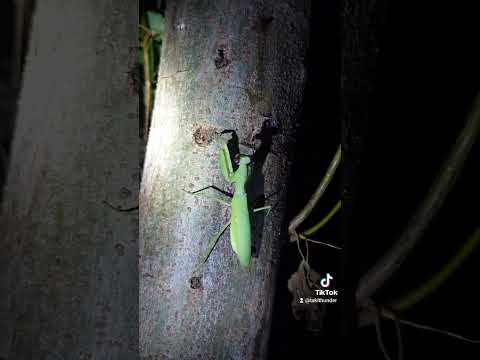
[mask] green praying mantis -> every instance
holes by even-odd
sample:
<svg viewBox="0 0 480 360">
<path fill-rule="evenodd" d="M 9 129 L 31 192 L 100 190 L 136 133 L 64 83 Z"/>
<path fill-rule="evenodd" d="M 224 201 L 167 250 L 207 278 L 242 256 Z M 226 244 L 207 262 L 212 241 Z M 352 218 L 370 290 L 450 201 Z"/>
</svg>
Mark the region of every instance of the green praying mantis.
<svg viewBox="0 0 480 360">
<path fill-rule="evenodd" d="M 195 273 L 200 271 L 201 267 L 205 264 L 218 241 L 229 225 L 230 227 L 230 240 L 232 248 L 236 255 L 242 268 L 248 269 L 251 262 L 251 250 L 252 240 L 250 216 L 251 214 L 249 201 L 246 189 L 246 184 L 250 176 L 250 171 L 251 157 L 243 154 L 237 154 L 234 159 L 234 163 L 238 167 L 234 170 L 232 161 L 227 143 L 221 147 L 219 154 L 219 167 L 224 178 L 233 185 L 234 189 L 233 195 L 221 190 L 213 185 L 203 188 L 193 192 L 186 192 L 193 195 L 201 195 L 200 193 L 208 188 L 212 188 L 231 197 L 231 202 L 215 197 L 204 195 L 205 197 L 210 198 L 230 207 L 231 209 L 230 221 L 225 224 L 216 235 L 211 238 L 206 253 L 197 267 Z M 340 204 L 339 202 L 332 211 L 319 223 L 312 228 L 303 233 L 299 234 L 300 238 L 338 249 L 338 247 L 318 241 L 311 240 L 305 237 L 314 233 L 328 222 L 333 215 L 338 211 Z M 252 210 L 253 213 L 264 211 L 270 212 L 271 206 L 263 206 Z"/>
<path fill-rule="evenodd" d="M 232 198 L 231 202 L 226 201 L 215 197 L 210 198 L 231 207 L 230 221 L 226 223 L 216 235 L 211 238 L 208 249 L 199 266 L 205 264 L 219 239 L 230 224 L 230 240 L 232 248 L 236 255 L 242 268 L 248 269 L 251 262 L 251 247 L 252 241 L 249 203 L 246 190 L 246 184 L 250 175 L 250 171 L 249 166 L 251 162 L 251 158 L 247 155 L 239 154 L 234 158 L 235 163 L 238 167 L 234 170 L 229 150 L 226 142 L 219 151 L 219 166 L 222 174 L 227 181 L 233 185 L 234 189 L 233 195 L 228 194 Z M 224 192 L 214 186 L 209 186 L 196 191 L 187 193 L 196 195 L 208 188 L 212 188 L 225 194 Z M 253 212 L 257 212 L 271 209 L 271 206 L 264 206 L 259 208 L 253 209 Z"/>
</svg>

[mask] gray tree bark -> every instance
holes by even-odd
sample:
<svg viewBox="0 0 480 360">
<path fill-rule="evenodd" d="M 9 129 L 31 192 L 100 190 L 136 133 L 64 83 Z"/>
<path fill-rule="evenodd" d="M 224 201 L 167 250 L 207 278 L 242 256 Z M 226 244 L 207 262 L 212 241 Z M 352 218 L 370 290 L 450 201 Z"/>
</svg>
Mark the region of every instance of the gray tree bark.
<svg viewBox="0 0 480 360">
<path fill-rule="evenodd" d="M 138 6 L 137 2 L 112 0 L 102 1 L 47 0 L 38 2 L 33 22 L 31 38 L 19 108 L 1 219 L 0 260 L 0 359 L 135 359 L 138 355 L 138 216 L 136 212 L 119 212 L 106 205 L 104 200 L 115 206 L 126 207 L 136 204 L 139 176 L 138 96 L 130 85 L 129 69 L 136 61 Z"/>
<path fill-rule="evenodd" d="M 291 160 L 289 155 L 300 110 L 306 76 L 304 61 L 308 42 L 310 2 L 220 0 L 216 1 L 172 1 L 167 3 L 166 30 L 159 73 L 155 107 L 145 162 L 140 199 L 140 349 L 144 357 L 172 359 L 261 359 L 266 357 L 286 189 L 285 185 Z M 235 130 L 241 142 L 266 148 L 268 153 L 263 161 L 253 166 L 257 193 L 267 195 L 278 193 L 268 201 L 275 204 L 274 210 L 265 218 L 262 232 L 254 236 L 254 256 L 250 271 L 242 270 L 228 242 L 228 232 L 213 251 L 195 288 L 190 286 L 193 271 L 205 251 L 208 240 L 228 221 L 230 210 L 211 200 L 190 195 L 181 190 L 191 191 L 213 184 L 221 188 L 227 188 L 218 168 L 218 149 L 229 138 L 217 135 L 223 130 Z M 262 141 L 253 139 L 260 133 L 264 136 Z M 241 147 L 242 152 L 249 152 L 248 148 Z M 275 132 L 269 145 L 269 135 Z"/>
</svg>

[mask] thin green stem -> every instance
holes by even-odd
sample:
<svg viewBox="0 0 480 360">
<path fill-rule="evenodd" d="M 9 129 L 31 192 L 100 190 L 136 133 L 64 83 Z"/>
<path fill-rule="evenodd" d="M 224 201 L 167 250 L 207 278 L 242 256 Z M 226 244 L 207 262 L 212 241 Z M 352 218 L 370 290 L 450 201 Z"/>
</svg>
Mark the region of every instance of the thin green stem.
<svg viewBox="0 0 480 360">
<path fill-rule="evenodd" d="M 361 305 L 398 270 L 403 262 L 417 244 L 430 222 L 438 212 L 460 173 L 467 157 L 480 132 L 480 92 L 473 103 L 472 110 L 467 118 L 464 126 L 456 140 L 436 179 L 423 200 L 409 221 L 403 232 L 395 243 L 373 267 L 360 279 L 356 294 L 357 304 Z"/>
<path fill-rule="evenodd" d="M 326 225 L 329 221 L 338 211 L 341 207 L 341 200 L 340 200 L 321 221 L 316 224 L 312 227 L 305 231 L 300 234 L 304 236 L 305 237 L 307 237 L 312 235 L 318 231 L 321 228 Z"/>
<path fill-rule="evenodd" d="M 403 311 L 407 310 L 425 298 L 441 286 L 465 260 L 475 249 L 480 243 L 480 227 L 478 227 L 463 245 L 448 262 L 425 283 L 387 306 L 388 307 L 396 311 Z"/>
<path fill-rule="evenodd" d="M 314 208 L 324 193 L 326 189 L 331 181 L 340 162 L 341 158 L 341 145 L 340 143 L 326 173 L 320 183 L 315 192 L 302 210 L 291 221 L 288 230 L 290 235 L 290 241 L 295 241 L 297 236 L 295 236 L 297 227 L 307 218 Z"/>
</svg>

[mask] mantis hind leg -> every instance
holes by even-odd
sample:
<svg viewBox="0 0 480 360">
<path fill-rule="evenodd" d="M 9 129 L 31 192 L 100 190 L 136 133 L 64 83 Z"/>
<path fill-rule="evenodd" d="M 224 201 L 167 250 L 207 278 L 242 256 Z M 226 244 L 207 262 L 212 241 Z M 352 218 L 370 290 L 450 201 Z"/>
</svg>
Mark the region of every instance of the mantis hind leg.
<svg viewBox="0 0 480 360">
<path fill-rule="evenodd" d="M 263 211 L 267 211 L 268 212 L 264 215 L 267 217 L 272 208 L 275 204 L 273 206 L 271 205 L 262 205 L 265 201 L 272 197 L 278 193 L 278 191 L 276 191 L 267 196 L 263 196 L 260 198 L 258 198 L 252 203 L 255 204 L 261 205 L 261 206 L 254 208 L 253 211 L 255 213 Z"/>
<path fill-rule="evenodd" d="M 223 199 L 213 196 L 201 193 L 202 192 L 210 188 L 211 188 L 221 193 L 227 197 L 231 198 L 232 196 L 231 194 L 226 191 L 222 190 L 217 187 L 213 185 L 209 185 L 211 186 L 208 186 L 192 192 L 184 190 L 182 190 L 186 192 L 189 194 L 197 196 L 200 196 L 214 200 L 228 206 L 230 206 L 230 202 L 227 201 Z"/>
<path fill-rule="evenodd" d="M 198 265 L 195 271 L 195 273 L 201 272 L 205 263 L 206 263 L 215 246 L 219 240 L 222 235 L 228 227 L 230 225 L 231 221 L 230 221 L 223 225 L 220 231 L 210 239 L 205 255 L 203 256 L 201 261 Z"/>
<path fill-rule="evenodd" d="M 269 213 L 272 207 L 271 205 L 267 205 L 269 206 L 264 206 L 257 208 L 256 207 L 253 211 L 254 213 L 263 211 L 267 211 L 266 215 L 265 215 L 266 217 Z"/>
</svg>

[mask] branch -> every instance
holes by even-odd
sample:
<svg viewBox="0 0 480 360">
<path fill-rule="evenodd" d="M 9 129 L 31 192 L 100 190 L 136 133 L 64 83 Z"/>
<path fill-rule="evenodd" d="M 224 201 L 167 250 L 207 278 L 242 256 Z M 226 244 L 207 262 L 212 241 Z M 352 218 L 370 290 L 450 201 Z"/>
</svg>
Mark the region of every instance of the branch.
<svg viewBox="0 0 480 360">
<path fill-rule="evenodd" d="M 323 219 L 312 227 L 306 230 L 300 234 L 300 238 L 302 236 L 306 237 L 312 235 L 329 222 L 330 219 L 337 213 L 341 206 L 341 200 L 340 200 Z"/>
<path fill-rule="evenodd" d="M 292 236 L 292 234 L 296 234 L 296 230 L 299 225 L 307 218 L 318 202 L 320 198 L 321 198 L 332 179 L 341 158 L 341 145 L 339 145 L 335 154 L 335 155 L 330 164 L 325 175 L 314 193 L 308 202 L 298 215 L 294 217 L 291 221 L 289 225 L 288 231 L 290 235 L 290 241 L 296 241 L 298 236 Z"/>
<path fill-rule="evenodd" d="M 480 243 L 480 228 L 479 226 L 463 245 L 447 263 L 424 284 L 387 306 L 387 307 L 397 311 L 405 311 L 420 301 L 434 291 L 450 277 L 453 273 L 473 251 Z"/>
<path fill-rule="evenodd" d="M 410 219 L 404 231 L 396 242 L 374 266 L 360 279 L 356 294 L 357 303 L 361 305 L 398 270 L 405 259 L 410 253 L 421 237 L 428 224 L 436 214 L 442 205 L 446 197 L 453 186 L 460 171 L 471 148 L 479 134 L 480 126 L 480 93 L 476 98 L 471 112 L 467 118 L 466 122 L 435 181 L 423 201 Z"/>
<path fill-rule="evenodd" d="M 376 330 L 379 346 L 385 357 L 387 357 L 384 345 L 381 339 L 380 318 L 390 319 L 390 320 L 394 321 L 396 329 L 398 345 L 398 357 L 400 360 L 403 356 L 403 346 L 402 342 L 400 324 L 407 325 L 419 329 L 439 333 L 466 342 L 476 344 L 480 344 L 480 340 L 469 338 L 459 334 L 427 325 L 421 324 L 397 317 L 395 313 L 389 309 L 383 306 L 378 307 L 370 301 L 367 301 L 367 308 L 364 308 L 362 313 L 359 318 L 359 328 L 374 325 Z"/>
<path fill-rule="evenodd" d="M 412 327 L 420 329 L 439 333 L 450 337 L 470 343 L 479 344 L 480 340 L 471 339 L 461 335 L 454 333 L 450 331 L 440 329 L 426 325 L 420 324 L 406 320 L 398 319 L 398 322 Z"/>
</svg>

